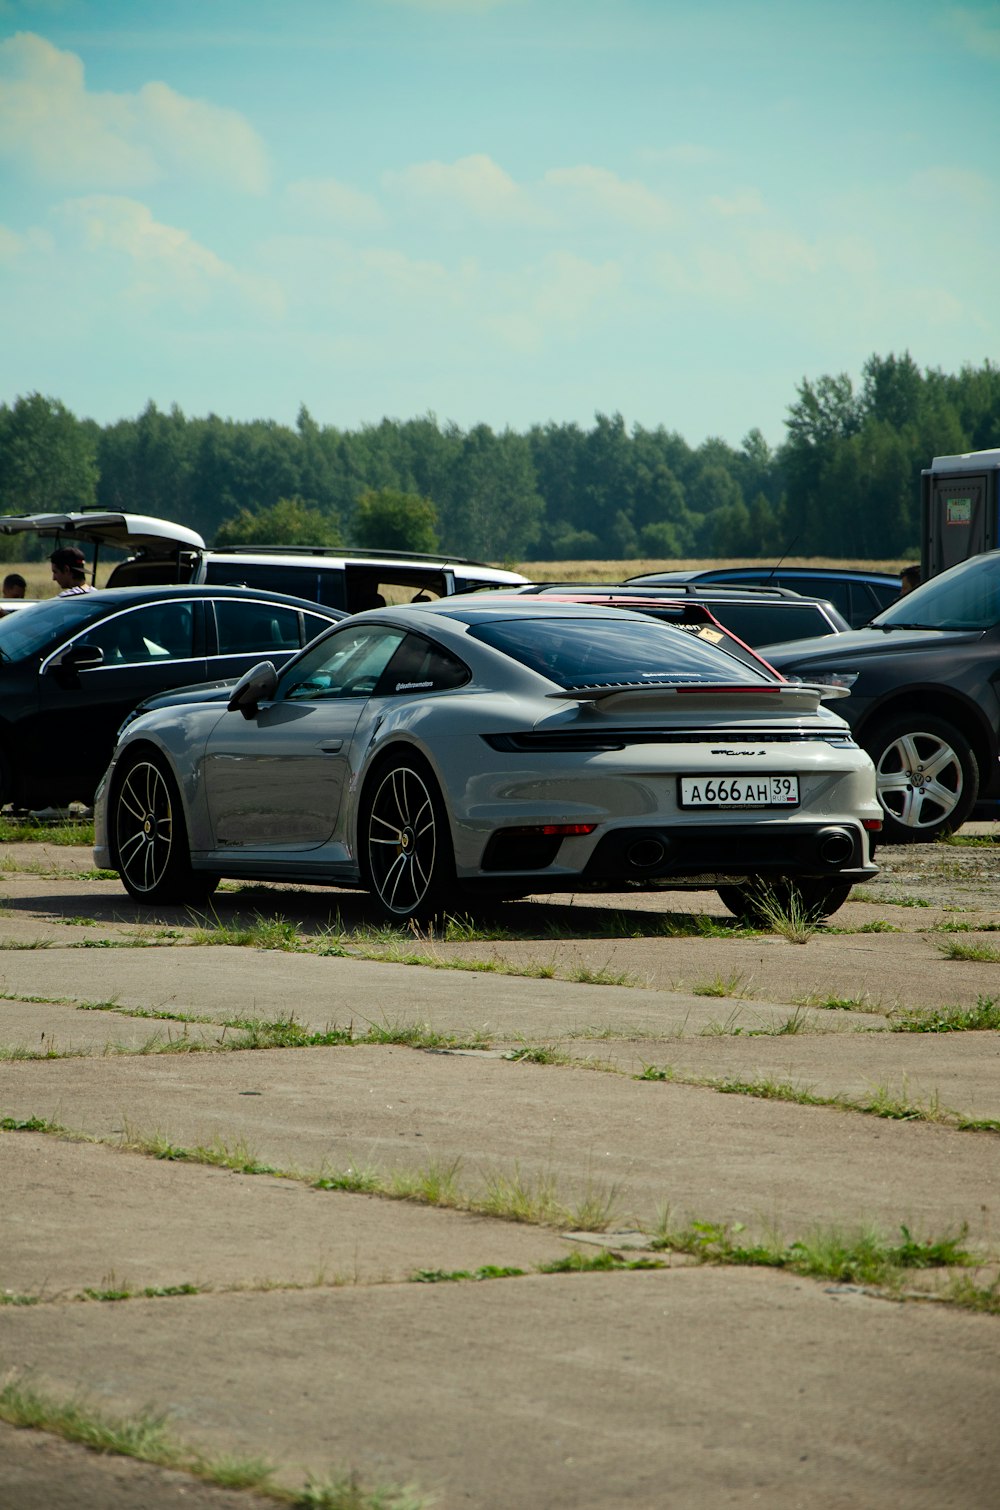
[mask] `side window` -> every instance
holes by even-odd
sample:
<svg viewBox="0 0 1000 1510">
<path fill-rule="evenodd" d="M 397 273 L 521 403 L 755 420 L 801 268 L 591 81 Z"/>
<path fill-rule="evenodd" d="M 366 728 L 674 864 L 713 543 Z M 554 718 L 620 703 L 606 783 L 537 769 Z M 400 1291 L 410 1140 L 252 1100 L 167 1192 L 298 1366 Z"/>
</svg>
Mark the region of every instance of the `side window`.
<svg viewBox="0 0 1000 1510">
<path fill-rule="evenodd" d="M 779 578 L 778 585 L 789 588 L 804 595 L 811 595 L 832 603 L 846 619 L 850 622 L 851 604 L 851 584 L 845 580 L 821 578 L 811 578 L 803 575 Z"/>
<path fill-rule="evenodd" d="M 187 602 L 153 604 L 118 614 L 101 622 L 77 637 L 77 642 L 98 645 L 104 653 L 104 664 L 108 666 L 139 663 L 153 660 L 182 659 L 192 657 L 193 635 L 193 605 Z"/>
<path fill-rule="evenodd" d="M 303 612 L 304 630 L 305 636 L 304 643 L 307 644 L 321 633 L 330 627 L 330 620 L 321 616 L 307 612 Z"/>
<path fill-rule="evenodd" d="M 713 604 L 713 612 L 726 627 L 751 646 L 770 644 L 831 632 L 830 624 L 810 606 L 797 607 L 791 600 L 783 603 L 742 605 Z"/>
<path fill-rule="evenodd" d="M 292 700 L 312 700 L 369 696 L 374 692 L 385 669 L 405 637 L 404 631 L 386 626 L 360 625 L 344 629 L 323 639 L 296 661 L 281 685 L 278 696 Z"/>
<path fill-rule="evenodd" d="M 379 694 L 387 696 L 410 694 L 416 695 L 455 688 L 469 680 L 470 672 L 462 662 L 441 647 L 415 634 L 409 634 L 403 641 L 387 666 L 377 688 Z"/>
<path fill-rule="evenodd" d="M 297 610 L 260 600 L 238 600 L 234 601 L 215 599 L 214 604 L 218 636 L 218 655 L 297 650 L 300 644 L 299 617 Z"/>
</svg>

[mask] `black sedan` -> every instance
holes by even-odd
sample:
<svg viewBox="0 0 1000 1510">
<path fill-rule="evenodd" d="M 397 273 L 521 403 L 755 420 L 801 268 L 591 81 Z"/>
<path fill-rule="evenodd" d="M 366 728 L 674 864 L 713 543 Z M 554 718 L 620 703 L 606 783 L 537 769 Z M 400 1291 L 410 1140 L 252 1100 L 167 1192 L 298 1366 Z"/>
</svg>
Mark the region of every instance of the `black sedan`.
<svg viewBox="0 0 1000 1510">
<path fill-rule="evenodd" d="M 0 803 L 33 807 L 91 800 L 114 747 L 117 730 L 132 708 L 147 696 L 183 685 L 236 677 L 266 657 L 279 669 L 292 655 L 345 614 L 293 597 L 246 588 L 158 586 L 97 591 L 47 600 L 0 618 Z"/>
<path fill-rule="evenodd" d="M 979 802 L 993 804 L 1000 800 L 1000 551 L 992 551 L 966 560 L 926 582 L 876 617 L 869 627 L 821 639 L 764 647 L 760 653 L 786 676 L 810 683 L 828 683 L 849 688 L 851 696 L 836 706 L 876 765 L 878 794 L 885 813 L 883 842 L 894 843 L 928 841 L 959 828 Z"/>
</svg>

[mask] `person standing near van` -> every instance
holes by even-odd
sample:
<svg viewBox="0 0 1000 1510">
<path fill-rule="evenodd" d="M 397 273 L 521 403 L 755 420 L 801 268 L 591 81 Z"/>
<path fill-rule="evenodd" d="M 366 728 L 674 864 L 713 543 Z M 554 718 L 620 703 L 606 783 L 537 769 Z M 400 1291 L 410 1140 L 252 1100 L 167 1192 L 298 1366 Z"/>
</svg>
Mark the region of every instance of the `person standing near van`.
<svg viewBox="0 0 1000 1510">
<path fill-rule="evenodd" d="M 53 579 L 61 589 L 57 596 L 77 595 L 95 590 L 86 580 L 86 560 L 82 552 L 77 547 L 61 547 L 52 553 L 49 559 Z"/>
</svg>

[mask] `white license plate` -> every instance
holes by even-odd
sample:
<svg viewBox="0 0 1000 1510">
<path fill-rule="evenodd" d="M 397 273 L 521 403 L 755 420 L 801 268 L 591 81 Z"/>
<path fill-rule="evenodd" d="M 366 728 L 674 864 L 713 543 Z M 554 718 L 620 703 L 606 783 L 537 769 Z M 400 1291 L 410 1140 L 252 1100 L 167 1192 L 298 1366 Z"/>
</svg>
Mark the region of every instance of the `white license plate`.
<svg viewBox="0 0 1000 1510">
<path fill-rule="evenodd" d="M 773 807 L 790 807 L 799 805 L 799 781 L 797 776 L 757 775 L 709 776 L 680 777 L 680 802 L 683 807 L 740 808 Z"/>
</svg>

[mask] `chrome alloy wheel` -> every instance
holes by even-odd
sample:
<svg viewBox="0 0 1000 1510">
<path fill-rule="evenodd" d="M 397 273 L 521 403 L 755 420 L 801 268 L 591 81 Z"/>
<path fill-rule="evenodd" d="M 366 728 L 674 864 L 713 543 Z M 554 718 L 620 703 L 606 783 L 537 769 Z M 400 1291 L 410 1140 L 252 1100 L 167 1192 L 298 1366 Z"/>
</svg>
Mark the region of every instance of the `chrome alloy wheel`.
<svg viewBox="0 0 1000 1510">
<path fill-rule="evenodd" d="M 434 801 L 423 776 L 409 765 L 397 764 L 386 771 L 375 792 L 368 815 L 366 840 L 372 884 L 385 910 L 401 916 L 412 916 L 423 907 L 435 883 L 439 840 Z"/>
<path fill-rule="evenodd" d="M 886 813 L 904 827 L 915 831 L 946 826 L 962 800 L 965 784 L 963 768 L 958 754 L 944 738 L 935 733 L 915 731 L 897 735 L 882 751 L 876 766 L 877 794 Z"/>
<path fill-rule="evenodd" d="M 139 760 L 130 768 L 118 789 L 115 812 L 115 844 L 119 868 L 129 890 L 135 893 L 149 893 L 161 886 L 169 868 L 174 846 L 174 814 L 170 791 L 160 769 L 152 762 Z"/>
</svg>

